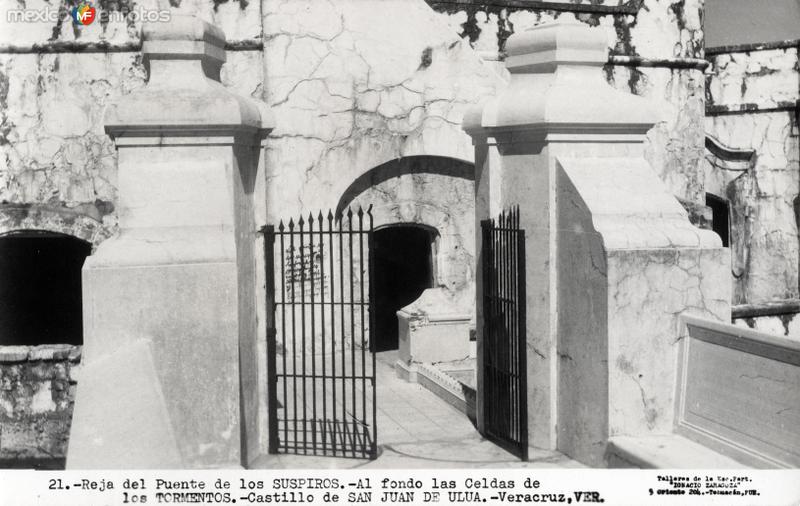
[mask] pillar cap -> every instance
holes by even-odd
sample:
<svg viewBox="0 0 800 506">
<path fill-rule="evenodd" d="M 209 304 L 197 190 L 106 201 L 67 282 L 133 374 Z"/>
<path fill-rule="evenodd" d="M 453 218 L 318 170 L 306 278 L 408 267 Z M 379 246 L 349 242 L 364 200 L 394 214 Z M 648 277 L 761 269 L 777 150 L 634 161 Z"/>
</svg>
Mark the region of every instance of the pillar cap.
<svg viewBox="0 0 800 506">
<path fill-rule="evenodd" d="M 474 137 L 498 136 L 507 133 L 523 133 L 544 136 L 554 133 L 579 136 L 588 135 L 600 138 L 604 135 L 625 136 L 627 141 L 642 142 L 645 134 L 660 118 L 651 102 L 641 97 L 618 90 L 609 85 L 601 69 L 608 61 L 607 35 L 603 29 L 591 27 L 581 22 L 561 20 L 512 35 L 508 42 L 508 55 L 505 64 L 512 76 L 508 87 L 498 95 L 481 105 L 471 108 L 464 116 L 463 129 Z"/>
<path fill-rule="evenodd" d="M 583 23 L 575 21 L 542 25 L 510 37 L 506 46 L 507 57 L 504 64 L 510 73 L 553 72 L 558 64 L 575 64 L 598 67 L 603 66 L 608 60 L 607 38 L 605 32 L 599 29 L 592 29 Z"/>
<path fill-rule="evenodd" d="M 145 60 L 160 59 L 204 59 L 222 64 L 226 61 L 225 48 L 226 38 L 224 32 L 219 28 L 195 16 L 182 14 L 172 14 L 169 22 L 145 23 L 142 29 L 142 52 Z"/>
<path fill-rule="evenodd" d="M 225 59 L 225 36 L 221 29 L 191 15 L 173 14 L 168 23 L 147 23 L 143 28 L 143 59 L 149 71 L 149 79 L 144 87 L 118 99 L 107 107 L 104 120 L 106 132 L 115 139 L 129 137 L 154 139 L 162 145 L 165 138 L 208 137 L 236 137 L 238 142 L 260 142 L 273 127 L 272 113 L 265 103 L 230 91 L 219 82 L 219 70 Z M 117 143 L 132 145 L 125 140 Z"/>
</svg>

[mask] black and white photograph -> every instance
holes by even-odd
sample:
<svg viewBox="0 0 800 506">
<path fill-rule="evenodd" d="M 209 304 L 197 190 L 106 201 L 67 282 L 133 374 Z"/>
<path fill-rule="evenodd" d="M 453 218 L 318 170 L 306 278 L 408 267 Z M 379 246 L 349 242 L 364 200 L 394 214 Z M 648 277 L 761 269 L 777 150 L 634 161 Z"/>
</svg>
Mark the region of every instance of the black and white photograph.
<svg viewBox="0 0 800 506">
<path fill-rule="evenodd" d="M 271 502 L 349 504 L 415 503 L 800 504 L 800 0 L 0 0 L 0 495 L 0 504 L 19 505 Z"/>
</svg>

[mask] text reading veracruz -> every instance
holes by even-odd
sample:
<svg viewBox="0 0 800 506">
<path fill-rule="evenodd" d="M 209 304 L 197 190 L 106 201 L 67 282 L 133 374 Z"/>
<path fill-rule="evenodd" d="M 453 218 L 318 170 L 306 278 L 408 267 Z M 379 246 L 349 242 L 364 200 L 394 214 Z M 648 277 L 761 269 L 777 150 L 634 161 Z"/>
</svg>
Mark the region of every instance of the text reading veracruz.
<svg viewBox="0 0 800 506">
<path fill-rule="evenodd" d="M 716 506 L 764 506 L 776 504 L 800 504 L 800 470 L 782 471 L 726 470 L 673 472 L 633 470 L 584 470 L 504 469 L 333 470 L 287 470 L 99 471 L 17 472 L 13 474 L 0 472 L 0 504 L 36 504 L 40 506 L 84 506 L 88 504 L 231 504 L 235 506 L 267 503 L 303 505 L 332 504 L 384 505 L 397 503 L 439 506 L 479 503 L 485 506 L 512 504 L 591 504 L 643 506 L 654 504 L 662 506 L 697 504 Z"/>
</svg>

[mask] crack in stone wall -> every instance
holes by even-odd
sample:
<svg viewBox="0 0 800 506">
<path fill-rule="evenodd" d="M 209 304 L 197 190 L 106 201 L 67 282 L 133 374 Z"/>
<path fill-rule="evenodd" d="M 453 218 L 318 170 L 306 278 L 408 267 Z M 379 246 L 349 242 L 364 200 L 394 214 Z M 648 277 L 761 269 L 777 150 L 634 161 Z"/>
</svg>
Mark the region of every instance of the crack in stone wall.
<svg viewBox="0 0 800 506">
<path fill-rule="evenodd" d="M 124 93 L 141 85 L 144 75 L 135 54 L 83 55 L 5 55 L 0 58 L 0 72 L 7 77 L 6 107 L 2 118 L 4 142 L 0 143 L 0 233 L 21 228 L 33 228 L 68 233 L 96 243 L 112 234 L 116 226 L 115 206 L 116 198 L 116 156 L 112 143 L 103 131 L 102 118 L 105 104 L 117 93 Z"/>
<path fill-rule="evenodd" d="M 51 54 L 0 54 L 0 233 L 23 229 L 36 229 L 64 233 L 98 244 L 117 231 L 116 155 L 113 144 L 104 131 L 102 122 L 105 106 L 119 96 L 124 95 L 143 85 L 146 77 L 140 53 L 103 51 L 98 52 Z M 76 26 L 68 19 L 73 0 L 63 0 L 53 3 L 40 0 L 28 0 L 23 7 L 27 9 L 57 9 L 61 14 L 56 22 L 8 23 L 0 36 L 0 43 L 19 45 L 45 45 L 50 42 L 89 41 L 114 45 L 141 41 L 141 21 L 132 15 L 121 21 L 107 18 L 108 13 L 131 13 L 138 9 L 159 9 L 157 0 L 104 0 L 95 5 L 98 10 L 98 21 L 87 26 Z M 222 25 L 231 40 L 261 37 L 260 5 L 241 2 L 219 5 L 212 0 L 183 0 L 181 9 Z M 263 92 L 261 51 L 231 51 L 222 73 L 223 82 L 233 89 L 261 99 Z"/>
<path fill-rule="evenodd" d="M 796 113 L 792 110 L 773 110 L 781 104 L 794 103 L 800 98 L 800 77 L 796 47 L 760 51 L 718 54 L 711 57 L 713 68 L 707 79 L 708 104 L 710 108 L 738 111 L 744 105 L 753 110 L 710 115 L 706 120 L 707 131 L 728 147 L 755 151 L 755 166 L 750 170 L 733 178 L 710 157 L 705 163 L 707 191 L 728 199 L 731 210 L 734 287 L 734 304 L 750 304 L 798 297 L 798 264 L 800 257 L 796 203 L 800 194 L 800 147 Z"/>
<path fill-rule="evenodd" d="M 535 9 L 511 8 L 490 4 L 472 4 L 468 7 L 435 4 L 442 15 L 458 34 L 481 54 L 503 53 L 506 41 L 511 34 L 566 16 L 605 30 L 608 34 L 610 54 L 651 58 L 701 58 L 703 46 L 702 19 L 702 2 L 694 0 L 668 1 L 646 0 L 637 16 L 582 13 L 577 14 Z M 690 202 L 703 203 L 702 178 L 698 176 L 703 156 L 704 77 L 701 70 L 608 65 L 605 69 L 608 81 L 617 88 L 652 99 L 662 111 L 662 120 L 649 132 L 647 158 L 676 196 Z"/>
<path fill-rule="evenodd" d="M 443 20 L 422 1 L 403 2 L 287 1 L 264 4 L 267 101 L 276 116 L 276 128 L 271 134 L 267 149 L 267 221 L 290 217 L 302 211 L 334 208 L 351 182 L 388 161 L 423 155 L 471 162 L 474 153 L 469 138 L 461 129 L 462 114 L 469 105 L 488 98 L 507 82 L 505 74 L 482 60 Z M 473 293 L 474 213 L 450 197 L 472 200 L 473 181 L 423 174 L 400 176 L 376 185 L 358 198 L 360 204 L 387 208 L 385 220 L 420 224 L 431 206 L 453 205 L 442 214 L 453 218 L 442 223 L 423 223 L 437 227 L 443 241 L 441 280 L 457 299 Z"/>
</svg>

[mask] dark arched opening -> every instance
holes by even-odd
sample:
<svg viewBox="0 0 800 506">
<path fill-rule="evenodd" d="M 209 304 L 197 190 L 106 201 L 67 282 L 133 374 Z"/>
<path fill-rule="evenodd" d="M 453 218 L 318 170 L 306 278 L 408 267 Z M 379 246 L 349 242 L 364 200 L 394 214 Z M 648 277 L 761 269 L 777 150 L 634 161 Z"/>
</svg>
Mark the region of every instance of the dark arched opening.
<svg viewBox="0 0 800 506">
<path fill-rule="evenodd" d="M 0 345 L 82 344 L 82 331 L 81 269 L 85 259 L 91 252 L 91 244 L 68 235 L 31 231 L 25 231 L 0 236 Z"/>
<path fill-rule="evenodd" d="M 730 234 L 729 215 L 729 206 L 728 201 L 710 193 L 706 193 L 706 206 L 710 208 L 712 212 L 712 230 L 718 234 L 721 238 L 723 247 L 728 247 Z"/>
<path fill-rule="evenodd" d="M 437 233 L 432 228 L 417 225 L 394 225 L 377 229 L 374 233 L 373 265 L 375 308 L 375 329 L 373 333 L 373 351 L 380 352 L 398 348 L 398 323 L 396 312 L 419 297 L 424 290 L 433 286 L 433 242 Z"/>
</svg>

